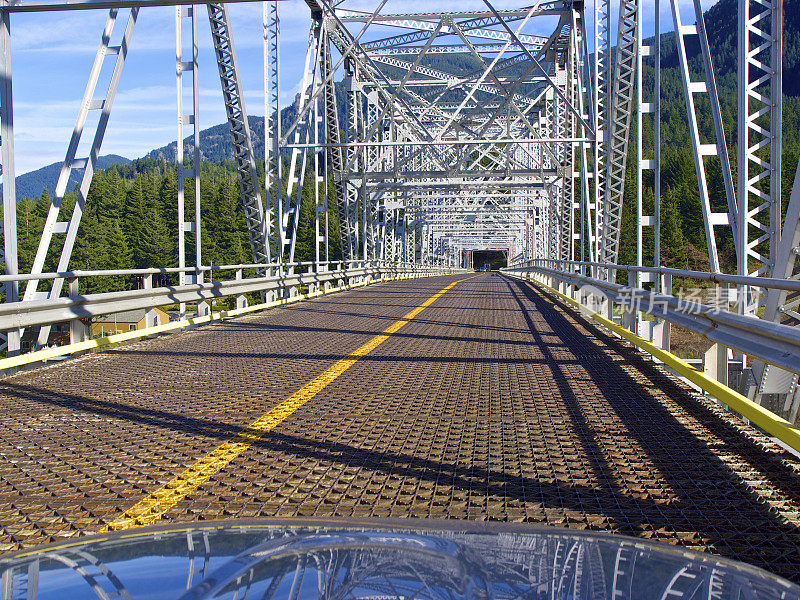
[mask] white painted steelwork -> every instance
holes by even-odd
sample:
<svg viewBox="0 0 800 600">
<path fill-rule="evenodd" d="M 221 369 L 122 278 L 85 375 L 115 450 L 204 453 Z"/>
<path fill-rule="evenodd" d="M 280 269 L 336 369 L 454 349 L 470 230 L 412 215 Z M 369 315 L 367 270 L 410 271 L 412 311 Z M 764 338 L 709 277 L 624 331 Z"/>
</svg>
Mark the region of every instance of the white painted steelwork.
<svg viewBox="0 0 800 600">
<path fill-rule="evenodd" d="M 592 11 L 594 36 L 588 36 L 584 3 L 572 0 L 531 0 L 525 5 L 499 9 L 488 0 L 480 8 L 455 12 L 399 13 L 396 0 L 376 0 L 370 9 L 355 11 L 345 2 L 309 0 L 309 35 L 301 87 L 293 120 L 283 128 L 280 117 L 280 24 L 278 0 L 264 2 L 265 188 L 260 189 L 226 4 L 207 3 L 253 255 L 261 276 L 284 276 L 293 272 L 302 193 L 313 185 L 315 262 L 321 270 L 329 259 L 328 206 L 335 206 L 344 260 L 465 267 L 474 249 L 501 249 L 516 263 L 559 259 L 567 272 L 612 282 L 618 274 L 627 159 L 635 160 L 636 201 L 636 267 L 660 268 L 661 38 L 643 39 L 644 15 L 655 14 L 655 31 L 660 31 L 660 7 L 669 1 L 677 50 L 703 221 L 712 273 L 720 270 L 718 239 L 723 232 L 736 241 L 737 274 L 798 280 L 796 250 L 800 228 L 800 192 L 794 193 L 784 223 L 780 221 L 782 0 L 745 0 L 739 3 L 739 85 L 737 189 L 732 175 L 723 119 L 700 0 L 692 2 L 693 25 L 683 22 L 678 0 L 622 0 L 618 13 L 607 0 L 597 0 Z M 9 26 L 13 11 L 111 9 L 33 268 L 22 302 L 42 301 L 38 278 L 53 237 L 66 234 L 58 270 L 66 273 L 86 196 L 139 7 L 187 4 L 182 0 L 83 0 L 68 2 L 17 0 L 1 5 L 0 52 L 3 72 L 1 98 L 5 273 L 17 275 L 13 172 L 13 122 Z M 737 383 L 758 399 L 765 394 L 798 411 L 797 381 L 782 369 L 736 355 L 744 373 Z M 193 18 L 192 56 L 185 59 L 177 39 L 178 90 L 183 76 L 194 75 L 192 111 L 184 111 L 179 90 L 179 140 L 183 125 L 194 125 L 193 170 L 188 171 L 197 190 L 197 116 L 196 5 L 176 12 Z M 799 298 L 793 289 L 767 293 L 762 320 L 794 326 L 800 324 Z M 628 282 L 634 289 L 670 293 L 669 276 L 656 270 L 631 271 Z M 58 219 L 69 171 L 84 168 L 77 206 L 68 222 Z M 710 160 L 720 160 L 726 211 L 712 211 L 707 175 Z M 629 311 L 624 324 L 651 339 L 669 340 L 668 323 L 640 320 Z M 88 113 L 95 108 L 101 112 L 89 157 L 74 156 Z M 117 61 L 104 98 L 93 98 L 105 56 Z M 121 47 L 107 46 L 119 10 L 131 10 Z M 179 236 L 194 230 L 198 265 L 202 265 L 198 212 L 192 222 L 179 215 Z M 690 73 L 686 42 L 693 37 L 700 43 L 701 78 Z M 695 100 L 704 93 L 710 102 L 712 123 L 699 123 Z M 742 315 L 758 312 L 743 283 L 738 296 Z M 17 302 L 16 278 L 6 281 L 6 302 Z M 9 354 L 19 352 L 18 330 L 9 331 Z M 64 280 L 55 279 L 47 299 L 59 299 Z M 654 68 L 653 85 L 645 86 L 644 70 Z M 647 148 L 644 131 L 652 126 L 654 143 Z M 39 343 L 47 340 L 47 325 L 41 329 Z M 711 141 L 701 137 L 704 130 L 714 131 Z"/>
</svg>

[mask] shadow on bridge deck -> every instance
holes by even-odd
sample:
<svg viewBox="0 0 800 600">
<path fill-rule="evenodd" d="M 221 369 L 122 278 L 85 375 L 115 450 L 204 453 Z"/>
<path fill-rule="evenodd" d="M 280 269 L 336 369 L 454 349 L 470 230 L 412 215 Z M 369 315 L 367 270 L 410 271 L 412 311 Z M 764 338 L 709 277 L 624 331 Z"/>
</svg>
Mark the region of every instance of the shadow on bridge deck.
<svg viewBox="0 0 800 600">
<path fill-rule="evenodd" d="M 760 566 L 796 581 L 800 554 L 800 468 L 796 460 L 749 427 L 734 421 L 623 343 L 592 328 L 579 315 L 520 282 L 491 273 L 458 284 L 168 510 L 163 519 L 178 521 L 240 517 L 308 516 L 407 517 L 514 520 L 618 532 L 703 549 Z M 7 550 L 98 530 L 220 444 L 456 278 L 435 278 L 374 286 L 136 344 L 6 379 L 0 387 L 4 410 L 0 418 L 0 498 L 1 548 Z"/>
</svg>

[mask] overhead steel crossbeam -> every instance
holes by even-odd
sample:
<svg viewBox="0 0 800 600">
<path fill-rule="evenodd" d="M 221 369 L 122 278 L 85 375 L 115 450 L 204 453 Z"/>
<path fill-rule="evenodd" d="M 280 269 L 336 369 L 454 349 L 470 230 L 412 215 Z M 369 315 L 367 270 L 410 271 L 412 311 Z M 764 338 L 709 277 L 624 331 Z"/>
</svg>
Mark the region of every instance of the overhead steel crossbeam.
<svg viewBox="0 0 800 600">
<path fill-rule="evenodd" d="M 579 93 L 585 93 L 569 75 L 586 51 L 583 45 L 573 48 L 573 2 L 563 1 L 538 2 L 513 10 L 497 10 L 487 1 L 485 9 L 455 13 L 383 14 L 381 2 L 373 12 L 358 12 L 334 6 L 322 0 L 307 0 L 321 32 L 309 42 L 309 57 L 323 56 L 324 72 L 315 71 L 320 87 L 304 87 L 296 121 L 283 133 L 281 144 L 292 149 L 292 165 L 304 151 L 303 144 L 291 144 L 291 135 L 308 129 L 307 120 L 319 99 L 336 97 L 335 80 L 344 78 L 346 111 L 341 116 L 334 110 L 326 111 L 327 159 L 333 174 L 344 258 L 366 260 L 397 254 L 402 243 L 415 259 L 437 263 L 459 260 L 454 247 L 478 247 L 492 239 L 502 239 L 506 249 L 523 247 L 538 213 L 547 212 L 545 197 L 559 197 L 563 206 L 572 206 L 573 139 L 577 139 L 577 121 L 588 122 L 577 102 Z M 558 17 L 552 36 L 541 36 L 542 17 Z M 547 111 L 556 109 L 562 121 L 557 127 L 550 123 Z M 478 196 L 493 199 L 474 206 L 464 199 Z M 345 140 L 337 139 L 340 126 Z M 448 61 L 437 59 L 447 52 Z M 287 240 L 296 233 L 286 230 Z M 584 128 L 582 135 L 594 133 Z"/>
</svg>

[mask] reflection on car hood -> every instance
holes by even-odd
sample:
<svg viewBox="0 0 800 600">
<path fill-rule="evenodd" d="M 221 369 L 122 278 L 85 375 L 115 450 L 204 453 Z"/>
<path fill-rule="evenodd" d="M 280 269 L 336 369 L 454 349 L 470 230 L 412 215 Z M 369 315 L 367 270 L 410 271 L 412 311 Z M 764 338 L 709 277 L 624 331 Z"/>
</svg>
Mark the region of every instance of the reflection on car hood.
<svg viewBox="0 0 800 600">
<path fill-rule="evenodd" d="M 762 570 L 716 557 L 627 537 L 554 528 L 504 524 L 409 520 L 342 520 L 240 521 L 165 526 L 85 538 L 5 556 L 0 561 L 3 585 L 0 599 L 100 598 L 147 599 L 296 599 L 336 598 L 347 599 L 407 598 L 416 600 L 465 598 L 486 599 L 602 599 L 619 600 L 638 598 L 682 599 L 767 599 L 800 600 L 800 588 Z"/>
</svg>

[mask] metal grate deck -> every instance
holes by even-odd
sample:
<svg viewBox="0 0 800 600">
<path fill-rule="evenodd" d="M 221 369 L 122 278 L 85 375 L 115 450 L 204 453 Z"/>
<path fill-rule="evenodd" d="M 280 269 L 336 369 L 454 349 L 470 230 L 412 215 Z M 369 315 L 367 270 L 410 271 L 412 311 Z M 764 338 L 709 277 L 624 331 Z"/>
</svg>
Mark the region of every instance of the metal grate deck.
<svg viewBox="0 0 800 600">
<path fill-rule="evenodd" d="M 752 428 L 734 421 L 626 345 L 587 326 L 580 316 L 525 284 L 488 273 L 455 286 L 167 512 L 164 521 L 287 516 L 409 517 L 508 520 L 608 531 L 671 542 L 749 562 L 800 583 L 800 463 Z M 12 377 L 0 382 L 0 550 L 6 551 L 97 531 L 353 350 L 361 346 L 457 277 L 442 277 L 376 285 L 128 346 Z"/>
</svg>

